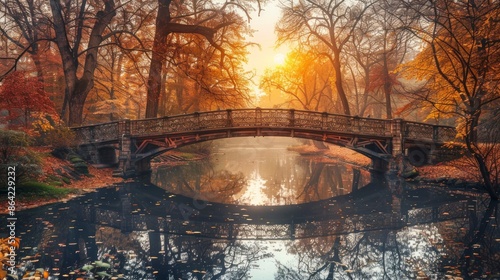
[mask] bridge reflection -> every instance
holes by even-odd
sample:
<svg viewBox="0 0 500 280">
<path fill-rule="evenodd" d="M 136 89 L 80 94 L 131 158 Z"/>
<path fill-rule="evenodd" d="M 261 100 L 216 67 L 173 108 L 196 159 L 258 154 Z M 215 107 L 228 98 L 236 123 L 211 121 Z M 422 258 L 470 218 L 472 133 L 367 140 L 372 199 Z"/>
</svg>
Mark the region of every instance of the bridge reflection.
<svg viewBox="0 0 500 280">
<path fill-rule="evenodd" d="M 452 266 L 461 269 L 464 275 L 480 277 L 485 273 L 498 272 L 494 259 L 498 251 L 498 228 L 494 223 L 499 211 L 496 202 L 487 205 L 477 198 L 433 188 L 417 188 L 393 181 L 368 184 L 353 193 L 311 203 L 281 206 L 246 206 L 209 202 L 200 197 L 192 198 L 172 194 L 155 186 L 131 183 L 99 191 L 69 202 L 20 213 L 19 231 L 23 239 L 19 255 L 23 260 L 34 258 L 44 267 L 52 268 L 51 273 L 70 273 L 90 261 L 105 259 L 116 266 L 116 271 L 124 271 L 130 279 L 167 279 L 174 274 L 179 279 L 196 279 L 194 271 L 204 271 L 209 275 L 249 272 L 250 266 L 262 257 L 262 242 L 250 243 L 243 240 L 297 240 L 289 243 L 289 255 L 295 255 L 308 267 L 328 267 L 343 263 L 358 269 L 352 278 L 361 279 L 369 278 L 371 272 L 361 268 L 368 262 L 375 262 L 395 279 L 411 278 L 405 272 L 413 269 L 409 260 L 411 252 L 422 252 L 405 243 L 405 235 L 412 231 L 402 229 L 419 224 L 432 224 L 421 231 L 440 235 L 444 240 L 431 245 L 441 246 L 427 248 L 425 252 L 441 254 L 442 267 Z M 238 266 L 225 270 L 234 259 L 245 264 L 245 270 Z M 280 264 L 280 269 L 300 272 L 301 267 L 284 267 Z M 418 244 L 419 248 L 429 244 Z M 339 273 L 347 273 L 340 268 Z"/>
<path fill-rule="evenodd" d="M 401 196 L 394 193 L 393 188 L 383 184 L 371 183 L 354 193 L 314 202 L 293 205 L 275 206 L 244 206 L 210 202 L 200 197 L 191 198 L 169 193 L 155 186 L 135 183 L 128 183 L 117 192 L 113 189 L 107 190 L 106 199 L 98 207 L 83 204 L 81 211 L 87 221 L 117 228 L 125 232 L 140 231 L 151 231 L 164 234 L 185 235 L 216 239 L 263 240 L 283 240 L 324 236 L 389 229 L 398 229 L 406 226 L 443 221 L 466 217 L 469 202 L 465 196 L 459 195 L 451 196 L 442 191 L 436 190 L 431 191 L 422 189 L 402 191 Z"/>
</svg>

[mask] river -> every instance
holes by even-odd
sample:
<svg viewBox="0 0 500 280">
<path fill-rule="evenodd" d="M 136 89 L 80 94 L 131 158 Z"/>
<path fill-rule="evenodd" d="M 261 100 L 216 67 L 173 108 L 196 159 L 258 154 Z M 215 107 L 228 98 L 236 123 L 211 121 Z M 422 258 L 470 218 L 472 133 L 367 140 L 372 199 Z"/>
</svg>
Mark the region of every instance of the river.
<svg viewBox="0 0 500 280">
<path fill-rule="evenodd" d="M 500 231 L 498 227 L 498 204 L 484 197 L 446 190 L 442 187 L 411 185 L 397 179 L 380 178 L 358 168 L 320 156 L 302 156 L 286 148 L 301 143 L 293 139 L 267 138 L 243 138 L 213 141 L 209 158 L 172 166 L 156 163 L 150 182 L 135 181 L 102 189 L 69 201 L 18 212 L 16 230 L 22 241 L 17 256 L 19 276 L 41 269 L 48 271 L 51 279 L 228 279 L 443 279 L 450 277 L 456 279 L 500 279 Z"/>
</svg>

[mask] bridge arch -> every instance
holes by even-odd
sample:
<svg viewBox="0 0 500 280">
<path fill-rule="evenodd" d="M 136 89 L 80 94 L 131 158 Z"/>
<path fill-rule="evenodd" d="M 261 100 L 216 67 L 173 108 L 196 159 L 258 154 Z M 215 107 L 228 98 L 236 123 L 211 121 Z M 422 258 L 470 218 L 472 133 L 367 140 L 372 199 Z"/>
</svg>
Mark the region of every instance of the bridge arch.
<svg viewBox="0 0 500 280">
<path fill-rule="evenodd" d="M 388 120 L 359 117 L 290 109 L 231 109 L 196 113 L 158 118 L 138 120 L 126 120 L 85 127 L 73 128 L 81 145 L 100 143 L 109 145 L 118 144 L 120 151 L 118 173 L 122 176 L 132 176 L 149 169 L 149 159 L 166 151 L 182 146 L 205 141 L 233 137 L 266 137 L 270 136 L 291 137 L 321 141 L 349 148 L 371 158 L 375 168 L 381 170 L 394 167 L 396 160 L 402 158 L 406 144 L 413 145 L 430 146 L 454 139 L 455 133 L 454 128 L 405 121 L 401 119 Z"/>
</svg>

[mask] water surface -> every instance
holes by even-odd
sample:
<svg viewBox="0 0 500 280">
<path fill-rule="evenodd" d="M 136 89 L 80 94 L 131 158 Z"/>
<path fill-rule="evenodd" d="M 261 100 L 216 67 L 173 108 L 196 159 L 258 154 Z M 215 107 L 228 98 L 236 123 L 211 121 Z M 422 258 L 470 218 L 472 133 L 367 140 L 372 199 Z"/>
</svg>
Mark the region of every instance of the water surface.
<svg viewBox="0 0 500 280">
<path fill-rule="evenodd" d="M 500 233 L 498 226 L 498 204 L 485 198 L 445 190 L 441 187 L 407 185 L 397 180 L 368 181 L 371 175 L 354 167 L 316 157 L 304 157 L 287 150 L 281 141 L 260 142 L 257 149 L 248 142 L 229 142 L 218 147 L 210 159 L 179 166 L 158 168 L 153 175 L 154 184 L 134 182 L 103 189 L 70 201 L 18 212 L 17 230 L 22 240 L 18 254 L 19 274 L 41 268 L 48 270 L 52 279 L 103 278 L 107 275 L 116 279 L 444 279 L 448 277 L 461 277 L 465 279 L 500 278 Z M 96 261 L 102 261 L 111 267 L 97 267 Z"/>
</svg>

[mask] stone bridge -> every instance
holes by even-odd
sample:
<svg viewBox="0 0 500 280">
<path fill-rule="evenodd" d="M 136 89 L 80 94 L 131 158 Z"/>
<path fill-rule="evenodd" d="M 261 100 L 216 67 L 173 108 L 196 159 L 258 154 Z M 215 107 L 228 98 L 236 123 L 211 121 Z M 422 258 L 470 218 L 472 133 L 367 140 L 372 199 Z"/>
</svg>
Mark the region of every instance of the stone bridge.
<svg viewBox="0 0 500 280">
<path fill-rule="evenodd" d="M 72 128 L 75 133 L 80 153 L 92 164 L 117 164 L 116 176 L 126 177 L 139 175 L 150 170 L 150 160 L 154 157 L 174 148 L 204 141 L 233 137 L 279 136 L 284 137 L 293 137 L 321 141 L 349 148 L 367 156 L 372 159 L 372 168 L 379 171 L 400 170 L 404 159 L 408 159 L 410 163 L 417 166 L 433 162 L 436 150 L 444 143 L 455 139 L 456 132 L 453 127 L 426 124 L 398 119 L 387 120 L 290 109 L 233 109 L 203 112 L 157 118 L 136 120 L 125 120 Z"/>
</svg>

